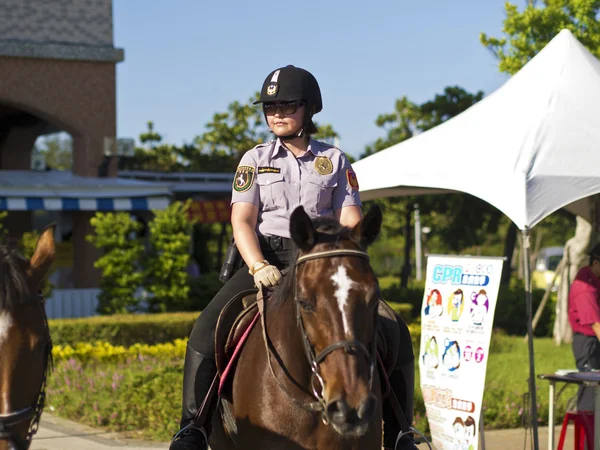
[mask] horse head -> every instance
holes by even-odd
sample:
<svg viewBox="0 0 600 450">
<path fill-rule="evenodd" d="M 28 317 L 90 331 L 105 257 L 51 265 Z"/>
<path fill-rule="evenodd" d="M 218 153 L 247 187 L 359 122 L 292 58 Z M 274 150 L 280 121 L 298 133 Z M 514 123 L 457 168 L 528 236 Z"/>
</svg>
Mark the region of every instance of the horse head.
<svg viewBox="0 0 600 450">
<path fill-rule="evenodd" d="M 354 228 L 345 228 L 333 219 L 317 219 L 313 222 L 301 206 L 290 215 L 290 236 L 299 250 L 295 266 L 294 297 L 298 322 L 301 332 L 306 355 L 311 366 L 313 394 L 322 405 L 323 420 L 331 425 L 340 435 L 349 437 L 363 435 L 377 415 L 380 407 L 374 394 L 373 382 L 376 375 L 376 324 L 380 293 L 377 279 L 371 267 L 366 249 L 374 242 L 380 231 L 382 220 L 381 210 L 374 206 Z"/>
<path fill-rule="evenodd" d="M 45 229 L 38 240 L 34 253 L 30 260 L 22 257 L 14 247 L 0 245 L 0 450 L 26 450 L 29 446 L 42 412 L 45 395 L 45 382 L 51 356 L 51 343 L 42 296 L 37 293 L 54 260 L 55 254 L 54 225 Z"/>
</svg>

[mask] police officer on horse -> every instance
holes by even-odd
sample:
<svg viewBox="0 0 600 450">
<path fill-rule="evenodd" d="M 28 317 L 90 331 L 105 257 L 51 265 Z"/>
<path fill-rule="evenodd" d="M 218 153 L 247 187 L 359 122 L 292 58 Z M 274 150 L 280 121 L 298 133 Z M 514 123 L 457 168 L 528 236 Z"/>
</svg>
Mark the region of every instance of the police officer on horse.
<svg viewBox="0 0 600 450">
<path fill-rule="evenodd" d="M 303 206 L 311 218 L 324 217 L 336 218 L 342 226 L 353 227 L 362 219 L 358 182 L 346 155 L 338 148 L 311 138 L 318 131 L 312 119 L 323 107 L 320 89 L 315 76 L 303 69 L 289 65 L 272 71 L 264 81 L 257 104 L 262 104 L 265 120 L 276 139 L 257 146 L 245 153 L 238 166 L 232 186 L 232 209 L 231 220 L 235 244 L 241 256 L 243 264 L 230 278 L 198 318 L 188 341 L 185 358 L 183 386 L 181 428 L 172 441 L 170 450 L 206 450 L 211 428 L 211 413 L 206 417 L 201 427 L 194 425 L 197 411 L 206 398 L 216 373 L 214 338 L 219 313 L 232 298 L 242 292 L 261 286 L 268 288 L 277 285 L 282 277 L 281 271 L 290 264 L 292 246 L 289 229 L 290 215 L 297 206 Z M 402 335 L 408 338 L 389 381 L 409 424 L 413 418 L 414 360 L 408 327 L 400 320 Z M 400 427 L 391 406 L 383 405 L 384 430 L 384 446 L 391 449 L 395 447 Z M 400 437 L 397 449 L 417 450 L 411 436 Z"/>
</svg>

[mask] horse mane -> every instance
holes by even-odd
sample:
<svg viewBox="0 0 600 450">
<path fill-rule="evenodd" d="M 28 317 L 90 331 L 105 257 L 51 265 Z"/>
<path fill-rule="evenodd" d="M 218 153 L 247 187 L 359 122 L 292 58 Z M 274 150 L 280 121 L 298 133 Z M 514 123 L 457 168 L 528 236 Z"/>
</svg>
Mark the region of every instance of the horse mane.
<svg viewBox="0 0 600 450">
<path fill-rule="evenodd" d="M 326 217 L 313 219 L 313 225 L 317 232 L 317 238 L 316 243 L 330 243 L 335 246 L 332 248 L 338 248 L 337 243 L 342 240 L 351 240 L 351 229 L 343 226 L 335 219 Z M 291 251 L 290 263 L 279 285 L 275 287 L 272 295 L 269 301 L 274 308 L 281 306 L 287 299 L 293 296 L 294 290 L 294 284 L 296 277 L 296 263 L 299 251 L 294 242 Z"/>
<path fill-rule="evenodd" d="M 0 245 L 0 309 L 6 309 L 10 310 L 19 304 L 26 303 L 29 299 L 29 287 L 27 283 L 27 276 L 25 270 L 27 261 L 20 253 L 15 245 Z"/>
</svg>

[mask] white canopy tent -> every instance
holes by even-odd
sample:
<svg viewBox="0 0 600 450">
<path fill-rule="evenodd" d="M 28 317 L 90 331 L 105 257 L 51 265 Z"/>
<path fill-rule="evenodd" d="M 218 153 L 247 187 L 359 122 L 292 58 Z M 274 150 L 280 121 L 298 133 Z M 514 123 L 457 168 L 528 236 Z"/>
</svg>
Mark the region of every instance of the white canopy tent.
<svg viewBox="0 0 600 450">
<path fill-rule="evenodd" d="M 562 206 L 589 219 L 587 201 L 578 201 L 600 191 L 600 62 L 567 30 L 562 30 L 546 47 L 500 88 L 461 114 L 430 130 L 359 161 L 354 164 L 363 200 L 390 196 L 460 191 L 479 197 L 501 210 L 521 229 L 531 228 L 545 217 Z"/>
<path fill-rule="evenodd" d="M 550 43 L 500 88 L 461 114 L 430 130 L 359 161 L 353 165 L 360 187 L 362 200 L 401 195 L 465 192 L 485 200 L 508 216 L 522 231 L 525 245 L 529 229 L 553 212 L 563 207 L 591 221 L 593 208 L 589 197 L 600 192 L 600 62 L 567 30 L 562 30 Z M 530 392 L 535 393 L 531 315 L 531 297 L 530 276 L 526 273 L 530 365 Z M 532 425 L 534 429 L 534 445 L 537 450 L 537 410 L 535 395 L 532 395 Z"/>
</svg>

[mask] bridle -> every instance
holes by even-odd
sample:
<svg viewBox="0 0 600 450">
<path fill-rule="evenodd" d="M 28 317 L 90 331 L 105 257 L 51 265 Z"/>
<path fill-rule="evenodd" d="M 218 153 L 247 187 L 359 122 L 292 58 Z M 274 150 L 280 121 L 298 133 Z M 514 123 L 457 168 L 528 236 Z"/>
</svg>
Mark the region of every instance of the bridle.
<svg viewBox="0 0 600 450">
<path fill-rule="evenodd" d="M 325 383 L 319 372 L 319 364 L 323 362 L 328 355 L 338 349 L 342 349 L 349 354 L 363 353 L 369 362 L 369 392 L 372 389 L 376 359 L 376 346 L 377 328 L 374 327 L 370 350 L 361 342 L 357 340 L 344 340 L 336 342 L 328 346 L 319 353 L 315 354 L 314 348 L 309 339 L 303 321 L 297 296 L 297 268 L 306 261 L 330 257 L 351 256 L 370 260 L 369 254 L 361 250 L 345 249 L 334 249 L 300 256 L 295 263 L 294 284 L 294 299 L 297 321 L 301 335 L 305 354 L 311 369 L 311 378 L 310 385 L 312 392 L 308 394 L 313 396 L 316 402 L 302 403 L 298 402 L 276 375 L 273 369 L 271 361 L 271 350 L 267 342 L 268 338 L 266 331 L 265 305 L 260 305 L 262 318 L 263 332 L 267 351 L 268 361 L 271 372 L 284 392 L 297 404 L 307 410 L 321 412 L 323 422 L 328 425 L 328 419 L 325 413 L 326 402 L 323 396 Z M 289 379 L 289 374 L 285 371 Z"/>
<path fill-rule="evenodd" d="M 45 354 L 43 375 L 41 385 L 35 402 L 31 405 L 25 408 L 5 414 L 0 414 L 0 440 L 11 442 L 15 445 L 17 450 L 26 450 L 30 447 L 33 436 L 37 433 L 46 398 L 46 383 L 48 372 L 52 367 L 52 343 L 49 330 L 47 317 L 44 306 L 44 298 L 40 295 L 33 296 L 35 302 L 39 302 L 42 311 L 45 330 L 48 341 Z M 10 431 L 10 427 L 14 426 L 27 421 L 31 421 L 26 438 L 23 438 L 15 433 Z"/>
</svg>

